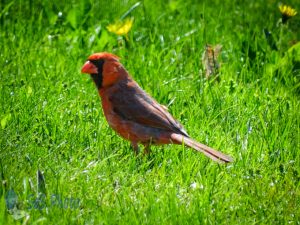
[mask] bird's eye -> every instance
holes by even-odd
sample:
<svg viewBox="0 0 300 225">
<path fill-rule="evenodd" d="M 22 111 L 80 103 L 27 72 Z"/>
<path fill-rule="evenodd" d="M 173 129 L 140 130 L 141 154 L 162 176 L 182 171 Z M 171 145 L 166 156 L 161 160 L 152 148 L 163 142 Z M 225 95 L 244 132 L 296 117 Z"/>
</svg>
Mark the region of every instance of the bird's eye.
<svg viewBox="0 0 300 225">
<path fill-rule="evenodd" d="M 101 70 L 104 62 L 104 60 L 102 59 L 98 60 L 88 60 L 93 64 L 98 68 L 101 68 Z"/>
<path fill-rule="evenodd" d="M 96 65 L 96 60 L 89 60 L 92 64 Z"/>
</svg>

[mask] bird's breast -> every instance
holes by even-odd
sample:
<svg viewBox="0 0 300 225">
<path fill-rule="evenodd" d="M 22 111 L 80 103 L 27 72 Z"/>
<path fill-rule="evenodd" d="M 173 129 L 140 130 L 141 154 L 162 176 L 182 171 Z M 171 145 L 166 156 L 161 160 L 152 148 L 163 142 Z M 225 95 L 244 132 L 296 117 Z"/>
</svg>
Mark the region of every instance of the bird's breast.
<svg viewBox="0 0 300 225">
<path fill-rule="evenodd" d="M 107 97 L 103 97 L 105 98 L 102 98 L 102 105 L 103 111 L 107 121 L 112 128 L 115 128 L 120 121 L 118 120 L 120 120 L 116 114 L 113 109 L 113 107 L 111 103 Z"/>
</svg>

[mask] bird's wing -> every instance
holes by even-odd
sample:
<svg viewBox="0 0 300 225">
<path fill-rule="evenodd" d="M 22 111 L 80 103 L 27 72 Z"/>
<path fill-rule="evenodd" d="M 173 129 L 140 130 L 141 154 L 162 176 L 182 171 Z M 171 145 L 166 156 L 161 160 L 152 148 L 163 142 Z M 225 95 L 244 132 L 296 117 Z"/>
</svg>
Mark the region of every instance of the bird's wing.
<svg viewBox="0 0 300 225">
<path fill-rule="evenodd" d="M 146 126 L 158 128 L 165 130 L 170 131 L 181 134 L 187 137 L 189 136 L 181 124 L 173 118 L 171 114 L 139 87 L 137 83 L 132 80 L 125 82 L 120 82 L 115 90 L 108 99 L 112 102 L 114 112 L 124 119 L 133 121 Z"/>
</svg>

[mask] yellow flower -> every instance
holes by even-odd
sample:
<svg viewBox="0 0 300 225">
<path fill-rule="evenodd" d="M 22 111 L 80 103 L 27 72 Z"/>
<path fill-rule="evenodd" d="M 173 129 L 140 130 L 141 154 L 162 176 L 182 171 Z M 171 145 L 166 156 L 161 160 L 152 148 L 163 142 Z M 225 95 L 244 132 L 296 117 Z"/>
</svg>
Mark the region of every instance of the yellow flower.
<svg viewBox="0 0 300 225">
<path fill-rule="evenodd" d="M 279 7 L 279 9 L 282 15 L 282 23 L 286 23 L 289 18 L 294 17 L 297 13 L 297 11 L 291 7 L 287 5 L 280 4 Z"/>
<path fill-rule="evenodd" d="M 134 19 L 132 18 L 128 18 L 122 21 L 117 21 L 116 23 L 110 24 L 106 27 L 110 33 L 111 32 L 114 33 L 118 35 L 123 35 L 127 36 L 128 32 L 131 30 L 133 23 Z"/>
</svg>

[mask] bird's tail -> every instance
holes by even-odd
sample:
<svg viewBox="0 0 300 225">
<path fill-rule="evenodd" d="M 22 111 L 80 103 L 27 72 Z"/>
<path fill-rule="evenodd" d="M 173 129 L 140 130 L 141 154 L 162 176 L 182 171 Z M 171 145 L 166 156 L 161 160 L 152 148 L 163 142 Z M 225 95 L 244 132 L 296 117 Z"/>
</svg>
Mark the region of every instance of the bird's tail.
<svg viewBox="0 0 300 225">
<path fill-rule="evenodd" d="M 178 144 L 183 143 L 187 146 L 196 150 L 197 151 L 201 152 L 213 160 L 219 162 L 228 163 L 233 161 L 233 159 L 231 157 L 220 152 L 207 146 L 196 141 L 188 137 L 186 137 L 180 134 L 173 133 L 171 136 L 171 138 L 173 142 Z"/>
</svg>

